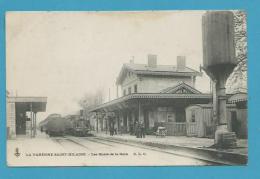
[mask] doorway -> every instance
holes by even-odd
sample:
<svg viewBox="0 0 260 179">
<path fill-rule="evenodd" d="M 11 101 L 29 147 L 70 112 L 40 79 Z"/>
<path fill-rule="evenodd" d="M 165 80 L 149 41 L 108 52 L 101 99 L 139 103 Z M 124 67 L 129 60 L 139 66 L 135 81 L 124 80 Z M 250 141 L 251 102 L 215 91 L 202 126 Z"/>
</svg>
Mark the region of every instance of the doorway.
<svg viewBox="0 0 260 179">
<path fill-rule="evenodd" d="M 16 134 L 19 135 L 25 135 L 26 133 L 26 116 L 24 112 L 18 112 L 16 115 Z"/>
<path fill-rule="evenodd" d="M 237 112 L 235 111 L 231 111 L 231 128 L 232 132 L 235 132 L 237 136 L 239 133 L 240 124 L 237 118 Z"/>
<path fill-rule="evenodd" d="M 184 108 L 177 108 L 176 111 L 175 115 L 176 117 L 175 118 L 176 122 L 186 122 L 186 113 Z"/>
</svg>

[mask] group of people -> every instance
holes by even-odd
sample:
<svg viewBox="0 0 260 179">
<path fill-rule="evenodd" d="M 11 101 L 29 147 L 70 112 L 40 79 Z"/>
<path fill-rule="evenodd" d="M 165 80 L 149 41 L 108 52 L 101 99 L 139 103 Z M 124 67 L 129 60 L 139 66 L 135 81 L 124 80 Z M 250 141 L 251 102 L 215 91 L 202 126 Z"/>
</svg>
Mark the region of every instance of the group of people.
<svg viewBox="0 0 260 179">
<path fill-rule="evenodd" d="M 145 125 L 143 121 L 138 121 L 132 122 L 131 120 L 129 127 L 130 136 L 131 135 L 135 135 L 137 139 L 138 138 L 145 138 Z M 108 124 L 110 135 L 111 136 L 116 135 L 117 133 L 117 128 L 115 128 L 115 119 L 113 115 L 109 115 L 108 118 Z"/>
<path fill-rule="evenodd" d="M 130 123 L 130 135 L 135 135 L 137 139 L 138 138 L 145 138 L 145 126 L 143 121 L 135 121 L 134 125 L 133 123 Z"/>
</svg>

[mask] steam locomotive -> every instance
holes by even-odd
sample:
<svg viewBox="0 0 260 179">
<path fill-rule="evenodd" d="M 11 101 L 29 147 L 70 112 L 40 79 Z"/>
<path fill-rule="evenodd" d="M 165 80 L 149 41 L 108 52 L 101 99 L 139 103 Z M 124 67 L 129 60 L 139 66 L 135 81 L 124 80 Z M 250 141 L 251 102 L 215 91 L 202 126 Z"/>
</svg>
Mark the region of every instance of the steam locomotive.
<svg viewBox="0 0 260 179">
<path fill-rule="evenodd" d="M 57 114 L 51 114 L 43 121 L 39 124 L 39 129 L 40 127 L 41 132 L 45 132 L 47 134 L 51 137 L 58 136 L 70 135 L 77 136 L 88 136 L 90 131 L 90 125 L 89 121 L 84 120 L 82 115 L 69 115 L 65 117 L 61 117 L 61 115 Z"/>
</svg>

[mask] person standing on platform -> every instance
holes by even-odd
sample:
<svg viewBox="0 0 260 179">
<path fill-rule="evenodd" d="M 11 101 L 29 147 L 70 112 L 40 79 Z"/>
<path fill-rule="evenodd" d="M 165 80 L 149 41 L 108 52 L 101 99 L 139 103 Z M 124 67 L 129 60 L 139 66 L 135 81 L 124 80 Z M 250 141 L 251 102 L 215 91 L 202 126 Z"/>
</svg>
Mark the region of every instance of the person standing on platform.
<svg viewBox="0 0 260 179">
<path fill-rule="evenodd" d="M 109 119 L 109 126 L 110 136 L 113 136 L 114 134 L 114 125 L 113 120 L 110 115 L 108 119 Z"/>
<path fill-rule="evenodd" d="M 130 135 L 134 135 L 134 126 L 133 121 L 130 121 Z"/>
<path fill-rule="evenodd" d="M 134 126 L 134 134 L 138 139 L 138 121 L 135 121 Z"/>
<path fill-rule="evenodd" d="M 140 134 L 141 132 L 140 136 L 141 138 L 145 138 L 145 126 L 143 120 L 140 124 Z"/>
<path fill-rule="evenodd" d="M 141 123 L 139 122 L 137 122 L 137 132 L 136 136 L 137 138 L 141 138 Z"/>
</svg>

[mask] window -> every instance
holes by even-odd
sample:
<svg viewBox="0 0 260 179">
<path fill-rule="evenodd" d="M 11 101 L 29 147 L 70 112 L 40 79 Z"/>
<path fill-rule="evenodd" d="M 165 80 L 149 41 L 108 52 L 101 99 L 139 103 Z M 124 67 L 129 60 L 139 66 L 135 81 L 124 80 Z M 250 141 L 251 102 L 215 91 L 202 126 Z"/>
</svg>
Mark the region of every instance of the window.
<svg viewBox="0 0 260 179">
<path fill-rule="evenodd" d="M 191 113 L 191 122 L 196 122 L 195 117 L 195 110 L 192 110 Z"/>
<path fill-rule="evenodd" d="M 131 94 L 131 87 L 129 87 L 128 90 L 128 94 Z"/>
<path fill-rule="evenodd" d="M 126 90 L 124 90 L 123 93 L 124 97 L 126 94 Z"/>
<path fill-rule="evenodd" d="M 175 122 L 175 116 L 173 112 L 167 112 L 167 122 Z"/>
<path fill-rule="evenodd" d="M 137 85 L 138 84 L 134 85 L 134 93 L 137 93 Z"/>
</svg>

